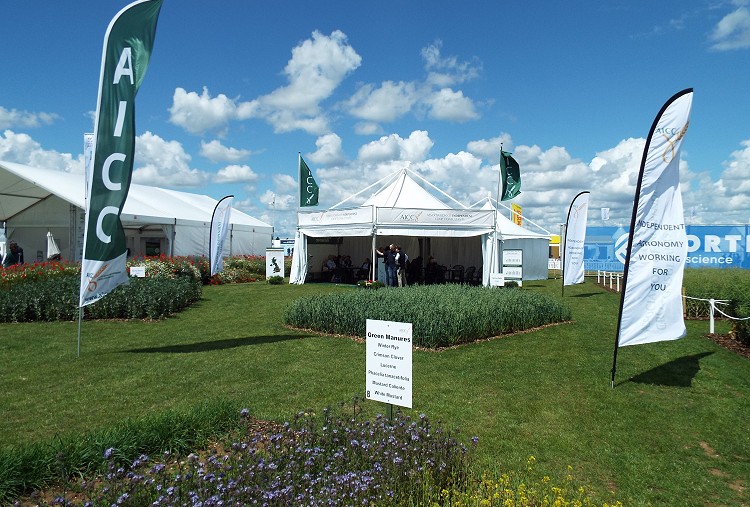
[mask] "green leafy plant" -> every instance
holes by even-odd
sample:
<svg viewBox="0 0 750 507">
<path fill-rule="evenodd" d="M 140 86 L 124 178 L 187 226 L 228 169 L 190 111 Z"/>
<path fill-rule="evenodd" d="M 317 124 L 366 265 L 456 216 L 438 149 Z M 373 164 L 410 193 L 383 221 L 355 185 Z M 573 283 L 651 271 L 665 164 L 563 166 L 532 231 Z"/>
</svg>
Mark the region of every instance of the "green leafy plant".
<svg viewBox="0 0 750 507">
<path fill-rule="evenodd" d="M 405 287 L 397 290 L 359 291 L 329 294 L 297 300 L 288 307 L 284 315 L 284 323 L 295 327 L 336 334 L 343 334 L 365 337 L 367 318 L 412 323 L 414 345 L 431 348 L 450 346 L 564 321 L 571 319 L 571 312 L 567 306 L 547 296 L 535 292 L 523 290 L 500 290 L 488 288 L 449 284 Z"/>
<path fill-rule="evenodd" d="M 267 282 L 272 285 L 279 285 L 283 283 L 284 282 L 284 278 L 280 276 L 270 276 L 272 277 L 268 277 Z"/>
</svg>

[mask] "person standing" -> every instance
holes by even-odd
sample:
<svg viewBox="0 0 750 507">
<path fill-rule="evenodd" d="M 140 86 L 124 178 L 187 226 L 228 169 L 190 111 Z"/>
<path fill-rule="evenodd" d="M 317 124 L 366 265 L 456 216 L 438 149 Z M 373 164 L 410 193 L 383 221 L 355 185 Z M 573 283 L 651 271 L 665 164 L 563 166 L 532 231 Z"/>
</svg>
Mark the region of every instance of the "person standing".
<svg viewBox="0 0 750 507">
<path fill-rule="evenodd" d="M 395 246 L 392 244 L 376 251 L 378 256 L 382 256 L 385 267 L 385 285 L 389 287 L 396 286 L 396 269 L 395 250 Z"/>
<path fill-rule="evenodd" d="M 405 252 L 402 251 L 401 246 L 397 245 L 395 248 L 395 257 L 397 269 L 397 281 L 399 287 L 405 287 L 407 284 L 406 275 L 408 256 Z"/>
<path fill-rule="evenodd" d="M 393 287 L 397 287 L 397 273 L 396 250 L 396 246 L 392 243 L 386 253 L 386 266 L 390 282 L 389 286 Z"/>
<path fill-rule="evenodd" d="M 13 265 L 20 264 L 24 264 L 23 253 L 23 249 L 19 247 L 15 240 L 11 240 L 8 244 L 8 251 L 5 256 L 2 262 L 3 269 Z"/>
</svg>

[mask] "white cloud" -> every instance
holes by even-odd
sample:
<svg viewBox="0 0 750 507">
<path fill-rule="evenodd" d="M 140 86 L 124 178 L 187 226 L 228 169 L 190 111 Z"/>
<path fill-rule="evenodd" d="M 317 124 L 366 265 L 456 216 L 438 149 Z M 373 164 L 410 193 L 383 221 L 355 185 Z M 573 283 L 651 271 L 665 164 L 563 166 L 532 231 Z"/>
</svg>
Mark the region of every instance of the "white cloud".
<svg viewBox="0 0 750 507">
<path fill-rule="evenodd" d="M 442 41 L 438 40 L 422 49 L 421 53 L 425 64 L 425 68 L 429 73 L 427 80 L 428 83 L 439 88 L 450 87 L 450 86 L 474 79 L 479 76 L 482 70 L 482 65 L 480 61 L 475 58 L 470 61 L 459 61 L 456 56 L 450 57 L 445 57 L 441 56 Z"/>
<path fill-rule="evenodd" d="M 189 164 L 191 159 L 190 155 L 185 152 L 181 144 L 176 141 L 167 141 L 148 131 L 136 138 L 133 182 L 142 184 L 158 186 L 178 186 L 193 187 L 205 184 L 208 180 L 208 174 L 199 170 L 190 168 Z"/>
<path fill-rule="evenodd" d="M 279 212 L 296 210 L 296 194 L 286 193 L 278 193 L 267 189 L 260 197 L 259 200 L 268 210 L 271 215 L 269 218 L 273 218 L 274 220 L 278 217 L 277 213 Z"/>
<path fill-rule="evenodd" d="M 711 48 L 717 50 L 721 51 L 750 48 L 750 10 L 746 7 L 742 6 L 737 9 L 720 20 L 709 37 L 712 42 Z"/>
<path fill-rule="evenodd" d="M 284 70 L 288 84 L 242 106 L 242 117 L 260 117 L 272 124 L 276 132 L 285 132 L 300 129 L 313 134 L 324 134 L 328 128 L 328 121 L 319 104 L 331 96 L 347 75 L 360 66 L 361 58 L 348 43 L 346 35 L 337 29 L 329 37 L 317 31 L 313 32 L 312 38 L 304 41 L 292 50 L 292 56 Z"/>
<path fill-rule="evenodd" d="M 429 116 L 435 119 L 463 122 L 479 118 L 472 100 L 464 96 L 461 91 L 454 91 L 448 88 L 444 88 L 427 96 L 423 101 L 428 107 Z"/>
<path fill-rule="evenodd" d="M 431 118 L 444 121 L 463 122 L 479 118 L 475 103 L 460 90 L 453 90 L 452 86 L 475 78 L 482 72 L 481 63 L 476 60 L 469 62 L 459 62 L 456 57 L 444 58 L 440 52 L 442 42 L 438 41 L 422 49 L 422 54 L 427 75 L 423 81 L 384 81 L 378 86 L 368 83 L 360 85 L 356 92 L 347 100 L 341 103 L 341 107 L 351 115 L 366 122 L 367 132 L 363 126 L 359 127 L 358 133 L 370 133 L 379 132 L 374 124 L 395 121 L 410 113 L 425 113 Z"/>
<path fill-rule="evenodd" d="M 319 137 L 316 141 L 316 145 L 318 149 L 314 152 L 306 156 L 313 163 L 325 165 L 334 165 L 343 162 L 345 158 L 343 152 L 341 139 L 336 133 L 332 133 Z"/>
<path fill-rule="evenodd" d="M 193 134 L 200 134 L 207 131 L 225 128 L 226 124 L 236 117 L 237 106 L 233 100 L 222 94 L 212 98 L 209 93 L 208 89 L 204 87 L 201 96 L 194 92 L 189 92 L 179 87 L 174 90 L 173 103 L 170 109 L 170 122 Z"/>
<path fill-rule="evenodd" d="M 500 135 L 490 139 L 484 139 L 476 141 L 472 141 L 467 144 L 467 151 L 478 156 L 490 160 L 499 159 L 501 148 L 505 151 L 513 151 L 513 143 L 510 134 L 503 133 Z"/>
<path fill-rule="evenodd" d="M 25 133 L 16 133 L 11 130 L 5 130 L 0 136 L 0 160 L 49 169 L 75 173 L 83 173 L 83 164 L 82 155 L 73 160 L 73 155 L 66 153 L 61 153 L 51 150 L 44 150 L 38 142 Z"/>
<path fill-rule="evenodd" d="M 45 125 L 50 125 L 60 117 L 53 113 L 35 113 L 13 109 L 9 110 L 0 105 L 0 129 L 19 128 L 36 128 Z"/>
<path fill-rule="evenodd" d="M 409 138 L 404 139 L 396 134 L 381 137 L 379 140 L 368 143 L 360 148 L 358 158 L 362 161 L 366 162 L 391 161 L 395 160 L 416 162 L 423 160 L 427 155 L 434 144 L 426 131 L 415 131 L 410 134 Z"/>
<path fill-rule="evenodd" d="M 297 188 L 297 180 L 293 177 L 287 174 L 275 174 L 271 177 L 274 183 L 274 188 L 280 191 L 295 191 Z"/>
<path fill-rule="evenodd" d="M 377 89 L 371 84 L 362 85 L 352 97 L 345 103 L 350 114 L 357 118 L 374 122 L 391 122 L 401 117 L 410 111 L 419 98 L 415 84 L 402 82 L 385 81 Z"/>
<path fill-rule="evenodd" d="M 248 165 L 229 165 L 219 170 L 212 180 L 216 183 L 245 183 L 257 181 L 258 176 Z"/>
<path fill-rule="evenodd" d="M 209 142 L 201 141 L 201 149 L 200 154 L 212 162 L 238 162 L 249 157 L 252 151 L 223 146 L 221 142 L 217 140 L 214 140 Z"/>
<path fill-rule="evenodd" d="M 724 169 L 717 183 L 724 189 L 724 194 L 729 197 L 733 197 L 741 195 L 750 195 L 750 140 L 746 140 L 741 143 L 744 148 L 732 152 L 728 161 L 724 162 Z"/>
<path fill-rule="evenodd" d="M 444 158 L 427 160 L 420 164 L 416 164 L 414 168 L 421 171 L 427 180 L 434 184 L 453 197 L 460 200 L 467 194 L 469 189 L 476 185 L 481 165 L 481 159 L 465 151 L 460 151 L 456 153 L 449 153 Z"/>
<path fill-rule="evenodd" d="M 354 132 L 359 135 L 371 135 L 382 134 L 383 130 L 380 125 L 374 122 L 358 122 L 354 127 Z"/>
</svg>

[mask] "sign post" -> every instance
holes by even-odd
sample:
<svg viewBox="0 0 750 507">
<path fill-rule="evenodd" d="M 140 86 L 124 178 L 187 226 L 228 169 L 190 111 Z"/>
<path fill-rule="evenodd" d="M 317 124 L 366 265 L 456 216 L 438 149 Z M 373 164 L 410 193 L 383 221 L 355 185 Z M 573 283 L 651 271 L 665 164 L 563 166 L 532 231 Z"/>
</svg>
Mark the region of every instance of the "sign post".
<svg viewBox="0 0 750 507">
<path fill-rule="evenodd" d="M 366 328 L 366 398 L 377 401 L 388 403 L 388 415 L 392 420 L 392 404 L 412 409 L 412 324 L 396 322 L 367 319 Z"/>
<path fill-rule="evenodd" d="M 269 278 L 273 276 L 279 276 L 283 278 L 285 276 L 284 269 L 284 248 L 266 248 L 266 278 Z"/>
</svg>

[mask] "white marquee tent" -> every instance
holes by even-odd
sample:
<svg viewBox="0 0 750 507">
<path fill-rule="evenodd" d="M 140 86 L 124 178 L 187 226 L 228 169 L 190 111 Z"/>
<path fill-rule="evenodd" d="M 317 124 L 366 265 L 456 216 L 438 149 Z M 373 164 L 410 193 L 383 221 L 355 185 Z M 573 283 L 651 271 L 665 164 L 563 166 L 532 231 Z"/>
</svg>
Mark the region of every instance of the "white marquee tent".
<svg viewBox="0 0 750 507">
<path fill-rule="evenodd" d="M 350 255 L 356 267 L 367 257 L 375 265 L 374 252 L 377 246 L 393 243 L 400 244 L 412 260 L 419 255 L 425 259 L 433 255 L 439 264 L 446 265 L 481 266 L 483 285 L 489 285 L 490 273 L 499 272 L 502 248 L 506 240 L 516 241 L 514 248 L 524 249 L 523 280 L 546 279 L 549 236 L 536 234 L 519 227 L 500 215 L 495 208 L 469 209 L 409 169 L 402 169 L 325 211 L 300 211 L 289 283 L 303 284 L 309 272 L 318 271 L 328 255 Z M 341 209 L 340 205 L 380 184 L 380 188 L 360 206 Z M 537 258 L 543 248 L 543 259 Z M 420 180 L 427 188 L 421 185 L 416 179 Z M 434 190 L 442 197 L 435 196 Z"/>
<path fill-rule="evenodd" d="M 83 242 L 85 199 L 84 174 L 74 174 L 0 161 L 0 220 L 5 222 L 7 240 L 15 239 L 24 250 L 26 263 L 48 258 L 49 232 L 64 259 L 80 261 Z M 207 196 L 135 184 L 132 183 L 120 218 L 125 229 L 127 245 L 133 255 L 152 255 L 162 253 L 174 256 L 208 255 L 211 217 L 217 201 Z M 224 247 L 225 255 L 263 255 L 272 242 L 272 226 L 233 208 L 231 218 L 231 228 Z"/>
</svg>

